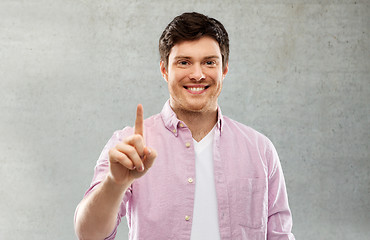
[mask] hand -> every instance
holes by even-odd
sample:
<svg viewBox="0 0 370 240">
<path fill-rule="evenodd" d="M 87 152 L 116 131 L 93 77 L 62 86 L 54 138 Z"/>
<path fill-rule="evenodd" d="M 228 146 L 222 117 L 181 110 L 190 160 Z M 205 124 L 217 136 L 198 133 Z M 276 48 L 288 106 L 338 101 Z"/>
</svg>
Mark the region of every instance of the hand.
<svg viewBox="0 0 370 240">
<path fill-rule="evenodd" d="M 140 103 L 137 107 L 137 111 L 135 125 L 134 135 L 130 136 L 117 145 L 109 151 L 110 170 L 109 177 L 116 183 L 120 185 L 132 183 L 134 179 L 138 178 L 144 175 L 152 165 L 157 155 L 156 151 L 153 149 L 145 146 L 143 135 L 143 122 L 144 124 L 143 115 L 143 108 Z"/>
</svg>

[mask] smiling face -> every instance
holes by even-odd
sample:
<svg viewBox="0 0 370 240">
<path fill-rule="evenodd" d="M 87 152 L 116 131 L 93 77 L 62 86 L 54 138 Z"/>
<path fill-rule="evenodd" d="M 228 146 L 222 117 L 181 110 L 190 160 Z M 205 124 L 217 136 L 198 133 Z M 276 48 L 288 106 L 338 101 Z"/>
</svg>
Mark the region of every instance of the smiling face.
<svg viewBox="0 0 370 240">
<path fill-rule="evenodd" d="M 170 95 L 170 103 L 172 108 L 175 112 L 180 111 L 200 112 L 217 111 L 217 100 L 222 88 L 223 80 L 228 70 L 228 66 L 222 66 L 222 58 L 219 45 L 216 40 L 210 37 L 203 37 L 197 40 L 180 42 L 174 45 L 171 50 L 168 59 L 168 64 L 167 68 L 161 61 L 161 71 L 164 78 L 167 82 Z"/>
</svg>

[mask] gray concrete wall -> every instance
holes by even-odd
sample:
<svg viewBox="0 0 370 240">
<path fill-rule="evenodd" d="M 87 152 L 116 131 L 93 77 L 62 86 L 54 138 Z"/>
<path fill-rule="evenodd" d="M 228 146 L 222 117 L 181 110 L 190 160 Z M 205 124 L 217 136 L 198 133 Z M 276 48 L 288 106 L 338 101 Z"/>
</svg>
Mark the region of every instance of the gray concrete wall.
<svg viewBox="0 0 370 240">
<path fill-rule="evenodd" d="M 168 97 L 166 85 L 159 72 L 157 43 L 162 30 L 173 17 L 185 11 L 199 11 L 219 19 L 229 31 L 231 41 L 230 72 L 226 78 L 220 104 L 225 114 L 266 134 L 274 143 L 280 155 L 285 174 L 294 222 L 293 229 L 297 239 L 313 240 L 370 239 L 370 158 L 369 153 L 370 131 L 370 2 L 366 0 L 338 1 L 271 0 L 239 1 L 192 0 L 182 1 L 107 1 L 37 0 L 29 1 L 1 0 L 0 5 L 0 194 L 0 239 L 75 239 L 73 224 L 74 210 L 91 180 L 95 163 L 104 145 L 114 130 L 133 124 L 136 103 L 144 104 L 146 117 L 158 112 Z M 118 239 L 127 239 L 127 228 L 122 222 Z"/>
</svg>

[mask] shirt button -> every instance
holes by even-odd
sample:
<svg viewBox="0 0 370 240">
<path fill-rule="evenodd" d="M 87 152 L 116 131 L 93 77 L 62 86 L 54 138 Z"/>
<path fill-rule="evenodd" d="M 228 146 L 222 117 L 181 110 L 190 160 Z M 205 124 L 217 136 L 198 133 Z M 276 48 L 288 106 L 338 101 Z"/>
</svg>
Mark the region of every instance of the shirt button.
<svg viewBox="0 0 370 240">
<path fill-rule="evenodd" d="M 184 126 L 181 122 L 179 125 L 180 127 L 184 127 Z"/>
<path fill-rule="evenodd" d="M 174 132 L 172 133 L 176 133 L 176 129 L 171 130 Z"/>
<path fill-rule="evenodd" d="M 188 221 L 190 220 L 190 216 L 185 216 L 185 220 Z"/>
<path fill-rule="evenodd" d="M 185 145 L 188 149 L 191 145 L 189 142 L 186 142 Z"/>
<path fill-rule="evenodd" d="M 193 179 L 192 178 L 188 178 L 188 182 L 191 183 L 193 183 Z"/>
</svg>

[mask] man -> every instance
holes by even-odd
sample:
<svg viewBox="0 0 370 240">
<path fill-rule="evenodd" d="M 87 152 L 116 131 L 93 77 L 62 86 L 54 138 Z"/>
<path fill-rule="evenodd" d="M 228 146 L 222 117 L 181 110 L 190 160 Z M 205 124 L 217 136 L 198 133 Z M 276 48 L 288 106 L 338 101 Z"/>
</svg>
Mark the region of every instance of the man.
<svg viewBox="0 0 370 240">
<path fill-rule="evenodd" d="M 128 127 L 116 132 L 106 145 L 98 161 L 91 186 L 76 210 L 76 232 L 80 239 L 114 239 L 117 227 L 123 216 L 127 217 L 129 229 L 129 239 L 250 239 L 294 239 L 291 229 L 292 223 L 283 174 L 277 154 L 272 144 L 265 136 L 242 124 L 223 116 L 217 102 L 228 67 L 229 44 L 228 35 L 222 24 L 216 20 L 198 13 L 184 13 L 173 20 L 165 29 L 160 39 L 159 48 L 161 57 L 160 66 L 161 73 L 167 82 L 170 96 L 161 113 L 143 120 L 143 107 L 138 105 L 135 125 L 134 129 Z"/>
</svg>

